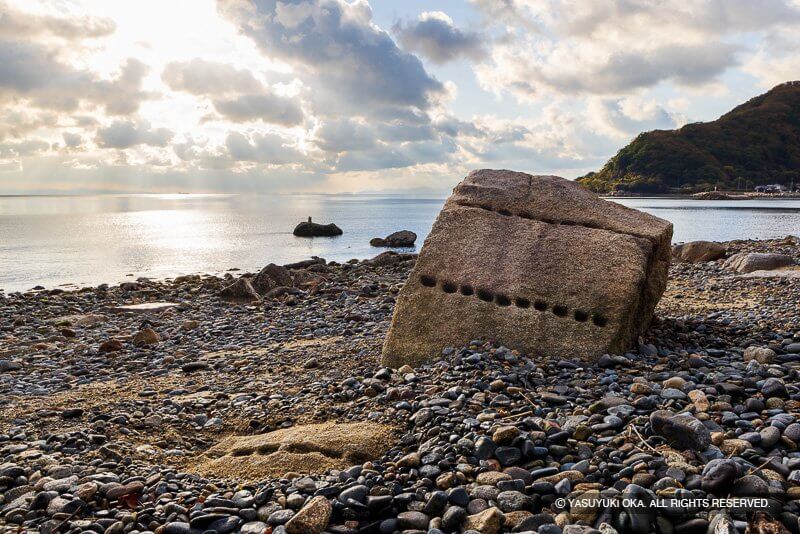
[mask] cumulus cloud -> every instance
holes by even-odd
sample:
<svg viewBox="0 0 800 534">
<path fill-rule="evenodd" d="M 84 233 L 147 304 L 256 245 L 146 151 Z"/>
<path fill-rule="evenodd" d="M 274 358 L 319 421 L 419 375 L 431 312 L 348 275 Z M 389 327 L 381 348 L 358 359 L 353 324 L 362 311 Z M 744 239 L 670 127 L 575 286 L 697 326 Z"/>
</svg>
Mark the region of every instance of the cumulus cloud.
<svg viewBox="0 0 800 534">
<path fill-rule="evenodd" d="M 0 38 L 27 39 L 38 36 L 53 36 L 68 40 L 81 40 L 89 38 L 97 38 L 109 35 L 115 31 L 117 25 L 111 20 L 106 18 L 87 16 L 71 17 L 63 15 L 59 16 L 51 15 L 40 15 L 21 11 L 6 2 L 0 2 Z"/>
<path fill-rule="evenodd" d="M 731 43 L 731 38 L 748 32 L 768 30 L 783 25 L 800 22 L 800 8 L 788 1 L 777 0 L 766 3 L 755 3 L 744 0 L 719 1 L 709 0 L 688 3 L 677 0 L 654 2 L 647 0 L 622 0 L 602 3 L 573 0 L 509 0 L 499 3 L 487 0 L 472 0 L 488 16 L 505 22 L 508 35 L 497 40 L 491 50 L 491 61 L 476 68 L 482 87 L 496 92 L 506 90 L 522 98 L 538 98 L 548 94 L 595 95 L 619 95 L 669 82 L 682 86 L 700 86 L 716 82 L 725 71 L 740 64 L 747 45 Z M 513 23 L 512 18 L 526 23 Z"/>
<path fill-rule="evenodd" d="M 82 145 L 82 138 L 79 134 L 72 132 L 63 132 L 62 135 L 66 147 L 71 148 L 76 148 Z"/>
<path fill-rule="evenodd" d="M 142 102 L 153 95 L 141 89 L 142 81 L 149 68 L 143 63 L 134 59 L 126 60 L 116 78 L 104 79 L 89 71 L 75 68 L 59 60 L 55 51 L 32 42 L 0 40 L 0 97 L 28 99 L 35 107 L 64 111 L 75 111 L 82 103 L 104 107 L 108 113 L 124 115 L 136 112 Z"/>
<path fill-rule="evenodd" d="M 148 145 L 158 147 L 165 147 L 175 134 L 167 128 L 152 128 L 148 121 L 116 121 L 108 126 L 98 130 L 95 142 L 103 148 L 125 149 L 138 145 Z"/>
<path fill-rule="evenodd" d="M 255 133 L 249 136 L 239 132 L 230 132 L 227 136 L 225 144 L 231 159 L 237 161 L 252 162 L 273 165 L 279 165 L 301 161 L 302 154 L 293 146 L 290 141 L 275 133 Z"/>
<path fill-rule="evenodd" d="M 644 131 L 659 129 L 673 129 L 684 124 L 687 120 L 681 114 L 670 111 L 659 105 L 655 101 L 636 97 L 626 97 L 621 99 L 610 99 L 594 98 L 589 100 L 587 107 L 587 115 L 592 125 L 599 130 L 609 135 L 624 141 L 631 138 Z"/>
<path fill-rule="evenodd" d="M 248 94 L 226 99 L 213 99 L 213 105 L 218 112 L 229 119 L 236 122 L 245 122 L 260 119 L 264 121 L 287 126 L 293 126 L 302 123 L 304 117 L 303 112 L 298 102 L 294 99 L 280 96 L 268 92 L 260 94 Z"/>
<path fill-rule="evenodd" d="M 423 12 L 417 20 L 408 23 L 398 22 L 393 27 L 393 31 L 398 37 L 404 49 L 418 53 L 428 58 L 433 62 L 441 64 L 463 58 L 478 60 L 486 56 L 486 51 L 483 44 L 485 38 L 477 32 L 465 31 L 455 26 L 451 18 L 443 12 Z"/>
<path fill-rule="evenodd" d="M 219 3 L 221 12 L 258 45 L 265 55 L 288 62 L 295 66 L 306 85 L 313 88 L 318 113 L 334 110 L 345 113 L 349 110 L 364 112 L 369 108 L 411 106 L 423 109 L 429 107 L 433 99 L 445 93 L 444 85 L 428 73 L 417 57 L 401 50 L 389 35 L 373 23 L 371 8 L 366 1 L 323 0 L 273 1 L 265 0 L 253 3 L 238 1 Z"/>
<path fill-rule="evenodd" d="M 254 93 L 262 90 L 263 86 L 249 70 L 237 68 L 225 63 L 205 60 L 201 58 L 195 58 L 189 61 L 173 62 L 166 65 L 162 74 L 162 80 L 173 90 L 186 92 L 196 95 L 223 95 L 233 93 Z"/>
<path fill-rule="evenodd" d="M 264 84 L 255 77 L 251 71 L 237 68 L 228 64 L 196 58 L 185 62 L 174 62 L 167 65 L 162 74 L 162 80 L 172 89 L 210 98 L 215 110 L 224 117 L 234 122 L 245 122 L 259 120 L 285 126 L 294 126 L 303 122 L 304 114 L 299 99 L 276 94 L 273 89 Z"/>
</svg>

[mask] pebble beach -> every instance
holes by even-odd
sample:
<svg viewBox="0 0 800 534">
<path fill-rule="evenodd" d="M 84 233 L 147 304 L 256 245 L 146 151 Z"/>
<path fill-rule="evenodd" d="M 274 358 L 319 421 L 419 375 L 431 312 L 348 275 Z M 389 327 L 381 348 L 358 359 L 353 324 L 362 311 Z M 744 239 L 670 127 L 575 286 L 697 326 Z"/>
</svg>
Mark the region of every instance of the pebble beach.
<svg viewBox="0 0 800 534">
<path fill-rule="evenodd" d="M 800 532 L 800 276 L 791 269 L 781 275 L 747 276 L 727 270 L 723 260 L 675 264 L 649 331 L 630 352 L 603 356 L 594 362 L 520 354 L 489 338 L 444 350 L 439 361 L 414 368 L 388 369 L 379 363 L 396 296 L 414 264 L 415 255 L 385 253 L 373 259 L 341 263 L 312 260 L 288 266 L 294 286 L 256 302 L 231 303 L 219 293 L 245 273 L 130 282 L 66 291 L 60 289 L 0 294 L 0 532 L 131 533 L 402 533 L 501 532 L 575 533 Z M 800 240 L 788 239 L 725 242 L 728 256 L 740 252 L 782 253 L 800 261 Z M 757 507 L 641 506 L 659 499 L 697 500 L 732 496 L 760 499 Z"/>
</svg>

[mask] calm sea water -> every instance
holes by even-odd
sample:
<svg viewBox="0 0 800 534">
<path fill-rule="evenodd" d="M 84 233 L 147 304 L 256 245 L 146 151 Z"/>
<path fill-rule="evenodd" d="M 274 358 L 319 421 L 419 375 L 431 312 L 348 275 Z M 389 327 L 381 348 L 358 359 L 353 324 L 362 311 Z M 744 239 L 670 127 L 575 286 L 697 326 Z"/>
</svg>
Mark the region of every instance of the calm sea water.
<svg viewBox="0 0 800 534">
<path fill-rule="evenodd" d="M 445 197 L 338 195 L 239 196 L 235 195 L 131 195 L 123 196 L 51 197 L 0 197 L 0 287 L 7 292 L 29 289 L 38 284 L 49 288 L 72 284 L 80 286 L 119 282 L 141 276 L 163 278 L 198 272 L 219 273 L 232 268 L 254 271 L 270 262 L 287 263 L 315 255 L 338 261 L 373 256 L 382 251 L 369 246 L 369 240 L 403 228 L 416 232 L 421 246 Z M 721 241 L 742 238 L 771 238 L 800 233 L 800 200 L 706 201 L 663 199 L 622 199 L 617 201 L 672 221 L 675 227 L 674 242 L 704 239 Z M 343 237 L 304 239 L 291 235 L 294 226 L 311 214 L 316 222 L 334 222 L 344 230 Z"/>
</svg>

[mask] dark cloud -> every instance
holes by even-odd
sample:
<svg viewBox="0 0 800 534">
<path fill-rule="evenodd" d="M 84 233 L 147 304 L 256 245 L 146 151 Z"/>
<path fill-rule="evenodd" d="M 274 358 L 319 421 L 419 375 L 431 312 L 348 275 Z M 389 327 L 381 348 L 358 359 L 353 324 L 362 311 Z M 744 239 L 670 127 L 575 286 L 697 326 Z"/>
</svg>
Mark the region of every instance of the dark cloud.
<svg viewBox="0 0 800 534">
<path fill-rule="evenodd" d="M 393 26 L 393 31 L 398 37 L 404 49 L 421 54 L 436 63 L 442 64 L 455 60 L 465 58 L 476 60 L 484 58 L 487 52 L 484 46 L 484 38 L 480 33 L 462 30 L 455 26 L 452 20 L 443 13 L 423 13 L 417 20 L 405 24 L 400 21 Z"/>
<path fill-rule="evenodd" d="M 147 121 L 133 122 L 135 121 L 116 121 L 107 127 L 98 129 L 95 141 L 98 146 L 105 148 L 124 149 L 139 145 L 147 145 L 159 147 L 165 147 L 173 137 L 173 132 L 171 130 L 164 128 L 153 129 Z"/>
<path fill-rule="evenodd" d="M 391 106 L 427 108 L 433 98 L 444 93 L 444 86 L 427 72 L 418 58 L 401 50 L 387 33 L 377 28 L 372 22 L 371 9 L 366 2 L 348 3 L 342 0 L 297 0 L 293 1 L 259 0 L 252 2 L 219 0 L 220 11 L 259 46 L 265 55 L 287 61 L 300 68 L 299 73 L 306 85 L 313 88 L 318 113 L 359 111 L 367 114 L 370 108 Z"/>
</svg>

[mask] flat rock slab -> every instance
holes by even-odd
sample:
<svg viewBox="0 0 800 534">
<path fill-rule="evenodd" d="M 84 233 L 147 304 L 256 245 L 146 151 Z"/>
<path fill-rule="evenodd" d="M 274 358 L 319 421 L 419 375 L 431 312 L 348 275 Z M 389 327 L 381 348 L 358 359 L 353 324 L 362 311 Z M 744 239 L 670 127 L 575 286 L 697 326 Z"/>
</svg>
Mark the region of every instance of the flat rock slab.
<svg viewBox="0 0 800 534">
<path fill-rule="evenodd" d="M 111 307 L 110 310 L 116 312 L 136 312 L 134 313 L 147 312 L 162 311 L 162 310 L 178 306 L 178 303 L 166 302 L 147 302 L 149 303 L 144 303 Z"/>
<path fill-rule="evenodd" d="M 300 474 L 321 473 L 328 469 L 342 469 L 379 458 L 394 443 L 391 427 L 371 422 L 341 423 L 329 423 L 302 425 L 253 436 L 235 436 L 227 438 L 208 450 L 192 470 L 202 475 L 249 481 L 257 481 L 267 478 L 282 477 L 292 473 Z"/>
<path fill-rule="evenodd" d="M 800 279 L 800 267 L 789 267 L 775 270 L 758 270 L 748 273 L 735 276 L 738 278 L 779 278 Z"/>
<path fill-rule="evenodd" d="M 437 218 L 409 278 L 400 293 L 383 352 L 383 364 L 393 367 L 436 360 L 445 346 L 461 346 L 474 339 L 495 340 L 531 355 L 592 359 L 609 352 L 618 353 L 626 350 L 648 325 L 657 302 L 665 288 L 671 252 L 672 225 L 667 221 L 599 198 L 572 181 L 553 176 L 536 176 L 510 171 L 476 170 L 456 187 Z"/>
</svg>

